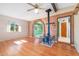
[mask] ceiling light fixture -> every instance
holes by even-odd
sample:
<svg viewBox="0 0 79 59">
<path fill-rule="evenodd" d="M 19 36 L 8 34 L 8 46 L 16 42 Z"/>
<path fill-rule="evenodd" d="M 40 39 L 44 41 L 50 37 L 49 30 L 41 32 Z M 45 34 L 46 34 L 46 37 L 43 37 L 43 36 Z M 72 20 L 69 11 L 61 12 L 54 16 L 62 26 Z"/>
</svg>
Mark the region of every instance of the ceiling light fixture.
<svg viewBox="0 0 79 59">
<path fill-rule="evenodd" d="M 39 9 L 37 7 L 34 11 L 36 12 L 34 13 L 38 13 L 39 11 Z"/>
</svg>

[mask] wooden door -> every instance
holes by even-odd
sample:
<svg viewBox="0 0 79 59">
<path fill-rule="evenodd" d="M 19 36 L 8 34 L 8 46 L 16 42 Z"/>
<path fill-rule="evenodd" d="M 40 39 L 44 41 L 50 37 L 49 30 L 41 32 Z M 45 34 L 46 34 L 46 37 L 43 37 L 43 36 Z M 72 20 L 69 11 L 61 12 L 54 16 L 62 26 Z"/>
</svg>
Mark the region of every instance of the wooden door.
<svg viewBox="0 0 79 59">
<path fill-rule="evenodd" d="M 67 26 L 66 22 L 62 22 L 64 23 L 61 23 L 61 36 L 63 37 L 67 37 L 67 28 L 66 24 Z"/>
</svg>

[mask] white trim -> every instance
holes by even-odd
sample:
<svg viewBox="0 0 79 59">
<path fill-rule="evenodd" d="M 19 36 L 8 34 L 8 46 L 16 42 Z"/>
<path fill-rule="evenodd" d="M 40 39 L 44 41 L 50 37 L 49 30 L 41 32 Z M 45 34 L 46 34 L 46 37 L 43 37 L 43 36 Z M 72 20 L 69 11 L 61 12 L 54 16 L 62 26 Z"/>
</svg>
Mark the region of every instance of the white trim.
<svg viewBox="0 0 79 59">
<path fill-rule="evenodd" d="M 60 41 L 64 41 L 63 42 L 65 41 L 63 39 L 67 40 L 66 39 L 68 40 L 66 41 L 65 42 L 70 43 L 70 30 L 69 32 L 70 28 L 70 24 L 68 19 L 66 19 L 71 17 L 65 17 L 67 18 L 62 18 L 58 19 L 59 25 L 59 30 L 60 28 L 59 32 L 59 36 L 58 40 Z M 61 34 L 61 23 L 63 23 L 66 22 L 67 30 L 67 35 L 66 33 L 67 37 L 62 37 Z M 64 20 L 64 21 L 63 22 L 63 20 Z M 60 40 L 61 39 L 63 40 Z"/>
</svg>

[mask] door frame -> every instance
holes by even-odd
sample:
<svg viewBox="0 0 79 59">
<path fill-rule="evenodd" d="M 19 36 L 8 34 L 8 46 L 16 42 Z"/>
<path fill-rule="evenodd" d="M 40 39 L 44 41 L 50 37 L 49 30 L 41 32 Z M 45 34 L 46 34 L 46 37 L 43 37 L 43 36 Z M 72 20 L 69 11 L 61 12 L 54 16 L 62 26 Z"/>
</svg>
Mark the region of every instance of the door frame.
<svg viewBox="0 0 79 59">
<path fill-rule="evenodd" d="M 62 38 L 61 32 L 62 28 L 61 30 L 61 24 L 66 22 L 66 28 L 67 26 L 66 31 L 67 29 L 66 33 L 67 31 L 66 36 L 66 37 L 67 38 L 63 37 L 64 38 L 69 40 L 68 43 L 70 43 L 70 37 L 70 33 L 67 33 L 70 32 L 70 28 L 68 28 L 70 25 L 70 16 L 65 16 L 69 18 L 68 20 L 64 19 L 64 20 L 60 18 L 64 18 L 66 17 L 62 17 L 58 18 L 59 25 L 57 26 L 59 26 L 58 31 L 58 33 L 59 31 L 58 36 L 59 34 L 58 39 L 61 38 Z"/>
<path fill-rule="evenodd" d="M 62 16 L 57 17 L 57 41 L 58 43 L 58 38 L 59 36 L 58 31 L 59 33 L 58 28 L 59 30 L 58 25 L 58 19 L 64 17 L 68 17 L 69 15 L 70 19 L 70 43 L 73 47 L 74 45 L 74 15 L 72 14 L 65 16 L 60 15 Z"/>
</svg>

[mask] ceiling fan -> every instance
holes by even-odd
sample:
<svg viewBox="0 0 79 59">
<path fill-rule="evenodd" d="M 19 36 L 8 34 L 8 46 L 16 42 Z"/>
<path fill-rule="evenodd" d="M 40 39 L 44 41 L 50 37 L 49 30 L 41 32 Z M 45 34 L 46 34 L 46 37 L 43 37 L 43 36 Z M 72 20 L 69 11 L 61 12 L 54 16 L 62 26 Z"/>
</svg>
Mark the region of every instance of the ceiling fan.
<svg viewBox="0 0 79 59">
<path fill-rule="evenodd" d="M 42 10 L 46 10 L 44 8 L 40 8 L 38 4 L 35 4 L 35 5 L 31 3 L 26 3 L 29 5 L 33 7 L 33 8 L 27 10 L 27 11 L 31 11 L 34 10 L 36 14 L 37 13 L 38 13 L 40 9 Z"/>
</svg>

